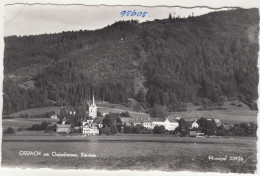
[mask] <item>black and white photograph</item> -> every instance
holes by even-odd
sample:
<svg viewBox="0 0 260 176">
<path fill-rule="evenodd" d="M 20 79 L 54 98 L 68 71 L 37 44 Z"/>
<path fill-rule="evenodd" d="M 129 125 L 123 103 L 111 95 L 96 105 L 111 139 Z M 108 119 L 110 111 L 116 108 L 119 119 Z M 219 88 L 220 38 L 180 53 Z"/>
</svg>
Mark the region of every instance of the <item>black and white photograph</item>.
<svg viewBox="0 0 260 176">
<path fill-rule="evenodd" d="M 131 6 L 88 5 L 74 4 L 69 5 L 49 4 L 6 4 L 4 8 L 4 28 L 2 128 L 1 167 L 6 168 L 38 169 L 42 168 L 83 170 L 88 169 L 117 171 L 121 170 L 177 172 L 181 171 L 219 173 L 254 174 L 257 169 L 257 140 L 258 88 L 259 80 L 258 67 L 259 37 L 259 8 L 228 7 L 214 8 L 203 6 L 192 7 L 172 6 L 160 6 L 148 7 L 139 5 Z"/>
</svg>

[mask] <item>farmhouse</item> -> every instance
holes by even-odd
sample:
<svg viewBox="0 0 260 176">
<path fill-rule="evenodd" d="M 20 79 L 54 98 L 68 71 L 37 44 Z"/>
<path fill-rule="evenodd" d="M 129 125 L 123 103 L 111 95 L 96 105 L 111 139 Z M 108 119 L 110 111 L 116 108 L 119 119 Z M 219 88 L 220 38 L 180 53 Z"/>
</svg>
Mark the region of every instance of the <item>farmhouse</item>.
<svg viewBox="0 0 260 176">
<path fill-rule="evenodd" d="M 71 124 L 57 124 L 56 128 L 56 132 L 59 133 L 70 133 L 71 129 Z"/>
</svg>

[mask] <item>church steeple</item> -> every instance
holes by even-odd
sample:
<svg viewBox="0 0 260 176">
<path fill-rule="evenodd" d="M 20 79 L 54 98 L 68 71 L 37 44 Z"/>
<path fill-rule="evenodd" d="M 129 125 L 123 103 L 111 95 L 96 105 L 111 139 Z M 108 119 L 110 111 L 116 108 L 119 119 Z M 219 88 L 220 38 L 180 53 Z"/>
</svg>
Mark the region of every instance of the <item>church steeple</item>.
<svg viewBox="0 0 260 176">
<path fill-rule="evenodd" d="M 89 110 L 89 117 L 96 118 L 97 116 L 97 107 L 95 103 L 94 93 L 93 92 L 93 97 L 91 103 L 90 101 Z"/>
<path fill-rule="evenodd" d="M 94 94 L 93 92 L 93 96 L 92 105 L 95 106 L 95 103 Z"/>
</svg>

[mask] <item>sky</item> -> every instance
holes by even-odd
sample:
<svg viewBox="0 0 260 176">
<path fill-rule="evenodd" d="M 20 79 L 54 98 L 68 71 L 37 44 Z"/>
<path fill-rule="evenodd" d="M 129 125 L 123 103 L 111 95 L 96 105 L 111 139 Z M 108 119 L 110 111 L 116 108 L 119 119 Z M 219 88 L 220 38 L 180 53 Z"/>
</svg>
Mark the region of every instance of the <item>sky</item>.
<svg viewBox="0 0 260 176">
<path fill-rule="evenodd" d="M 115 21 L 135 19 L 141 22 L 150 21 L 156 19 L 163 19 L 168 18 L 170 12 L 174 16 L 187 17 L 190 15 L 196 16 L 219 10 L 228 10 L 226 9 L 213 9 L 196 7 L 196 8 L 166 7 L 153 7 L 131 6 L 95 6 L 73 5 L 39 5 L 28 5 L 16 4 L 14 5 L 6 5 L 4 8 L 4 36 L 18 35 L 18 36 L 57 33 L 64 31 L 93 30 L 103 28 L 114 23 Z M 121 12 L 125 10 L 128 11 L 144 12 L 148 12 L 145 17 L 139 16 L 127 16 L 121 17 Z"/>
</svg>

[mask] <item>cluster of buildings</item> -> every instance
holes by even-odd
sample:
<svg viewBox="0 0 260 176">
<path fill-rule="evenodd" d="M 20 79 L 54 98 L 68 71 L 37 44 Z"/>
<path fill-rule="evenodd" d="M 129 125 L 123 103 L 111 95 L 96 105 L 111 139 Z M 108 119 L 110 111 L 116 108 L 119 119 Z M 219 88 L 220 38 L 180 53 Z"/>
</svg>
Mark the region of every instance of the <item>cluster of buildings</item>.
<svg viewBox="0 0 260 176">
<path fill-rule="evenodd" d="M 148 129 L 154 129 L 155 126 L 164 126 L 166 130 L 170 131 L 174 131 L 179 125 L 178 121 L 177 121 L 170 117 L 169 117 L 165 119 L 157 118 L 150 118 L 142 119 L 144 118 L 130 120 L 124 123 L 128 126 L 132 126 L 131 125 L 135 126 L 137 125 L 142 126 Z M 124 118 L 122 118 L 123 123 L 124 122 Z"/>
<path fill-rule="evenodd" d="M 99 134 L 99 128 L 103 127 L 102 126 L 102 124 L 100 124 L 94 123 L 95 118 L 96 120 L 97 114 L 97 107 L 95 101 L 94 96 L 93 94 L 93 98 L 90 104 L 89 105 L 88 113 L 89 117 L 88 119 L 84 119 L 82 123 L 82 126 L 78 127 L 76 127 L 77 130 L 82 131 L 82 134 L 87 135 L 94 135 Z M 61 124 L 57 124 L 56 128 L 56 132 L 61 133 L 70 133 L 72 128 L 71 129 L 71 124 L 65 124 L 67 123 L 67 119 L 64 117 Z M 52 116 L 51 118 L 53 118 Z M 75 130 L 75 127 L 74 128 Z"/>
<path fill-rule="evenodd" d="M 137 125 L 142 126 L 148 129 L 154 129 L 155 126 L 164 126 L 166 131 L 174 131 L 178 126 L 179 128 L 179 120 L 182 118 L 179 116 L 170 116 L 165 119 L 157 118 L 121 118 L 123 124 L 127 126 L 135 126 Z M 78 127 L 73 127 L 73 130 L 76 130 L 81 131 L 83 135 L 95 135 L 99 134 L 99 129 L 102 128 L 102 122 L 97 123 L 97 106 L 95 102 L 94 96 L 93 94 L 93 98 L 88 107 L 88 114 L 89 118 L 82 121 L 82 125 Z M 57 124 L 56 132 L 61 133 L 70 133 L 72 129 L 71 124 L 67 124 L 67 119 L 64 117 L 61 124 Z M 191 131 L 199 128 L 199 124 L 197 123 L 197 119 L 191 119 L 187 122 Z M 219 119 L 214 119 L 217 126 L 220 126 L 221 124 Z M 52 114 L 51 118 L 57 118 L 57 116 Z M 213 119 L 209 119 L 207 120 L 211 120 Z"/>
</svg>

